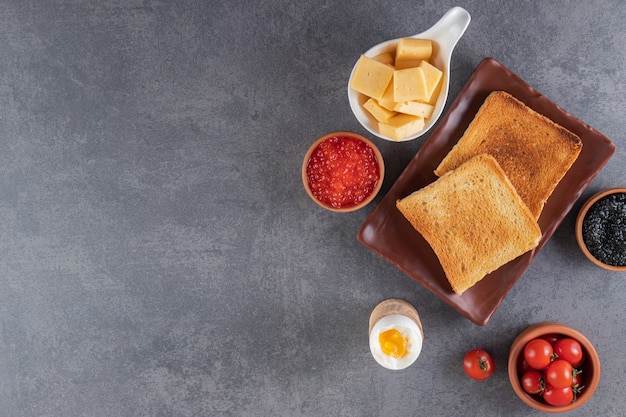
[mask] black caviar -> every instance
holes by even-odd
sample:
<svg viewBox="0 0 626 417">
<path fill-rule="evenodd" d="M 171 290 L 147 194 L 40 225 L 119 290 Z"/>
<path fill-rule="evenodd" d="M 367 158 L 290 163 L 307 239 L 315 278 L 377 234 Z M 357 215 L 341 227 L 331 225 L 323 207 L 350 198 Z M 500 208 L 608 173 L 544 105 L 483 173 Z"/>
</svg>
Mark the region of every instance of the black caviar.
<svg viewBox="0 0 626 417">
<path fill-rule="evenodd" d="M 590 253 L 598 260 L 605 264 L 613 266 L 626 266 L 626 193 L 616 193 L 605 196 L 592 205 L 588 211 L 583 221 L 582 230 L 583 239 L 586 246 Z"/>
</svg>

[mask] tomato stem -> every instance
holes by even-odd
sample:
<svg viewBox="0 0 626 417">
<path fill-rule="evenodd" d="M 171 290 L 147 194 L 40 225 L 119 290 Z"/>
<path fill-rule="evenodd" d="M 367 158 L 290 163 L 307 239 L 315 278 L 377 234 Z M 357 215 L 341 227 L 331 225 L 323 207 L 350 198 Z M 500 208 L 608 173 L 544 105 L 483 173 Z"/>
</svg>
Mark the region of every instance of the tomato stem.
<svg viewBox="0 0 626 417">
<path fill-rule="evenodd" d="M 573 394 L 573 398 L 572 402 L 576 402 L 577 398 L 577 395 L 582 391 L 585 386 L 583 385 L 581 386 L 577 385 L 572 387 Z"/>
</svg>

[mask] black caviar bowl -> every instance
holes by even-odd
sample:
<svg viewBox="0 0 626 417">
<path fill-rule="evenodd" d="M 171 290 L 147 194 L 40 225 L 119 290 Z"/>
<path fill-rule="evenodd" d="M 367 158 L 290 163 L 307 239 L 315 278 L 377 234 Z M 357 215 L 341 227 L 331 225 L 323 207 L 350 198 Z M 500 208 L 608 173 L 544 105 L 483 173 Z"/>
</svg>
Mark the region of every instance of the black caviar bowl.
<svg viewBox="0 0 626 417">
<path fill-rule="evenodd" d="M 585 202 L 578 214 L 575 227 L 576 237 L 579 246 L 586 257 L 596 265 L 606 270 L 618 272 L 626 272 L 626 265 L 612 265 L 601 260 L 590 249 L 585 241 L 584 224 L 587 215 L 594 205 L 604 198 L 614 194 L 626 193 L 626 188 L 611 188 L 600 192 L 594 195 Z"/>
</svg>

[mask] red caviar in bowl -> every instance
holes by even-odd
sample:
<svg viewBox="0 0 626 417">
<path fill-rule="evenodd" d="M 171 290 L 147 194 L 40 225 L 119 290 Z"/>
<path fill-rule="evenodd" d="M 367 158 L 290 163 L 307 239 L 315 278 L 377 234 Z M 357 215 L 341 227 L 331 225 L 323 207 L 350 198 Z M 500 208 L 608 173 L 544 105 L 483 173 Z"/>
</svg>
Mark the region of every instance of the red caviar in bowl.
<svg viewBox="0 0 626 417">
<path fill-rule="evenodd" d="M 375 190 L 381 178 L 381 172 L 376 155 L 371 146 L 359 138 L 345 134 L 338 134 L 324 139 L 314 148 L 306 166 L 306 175 L 309 187 L 314 197 L 322 203 L 336 209 L 343 209 L 358 205 L 367 199 Z"/>
</svg>

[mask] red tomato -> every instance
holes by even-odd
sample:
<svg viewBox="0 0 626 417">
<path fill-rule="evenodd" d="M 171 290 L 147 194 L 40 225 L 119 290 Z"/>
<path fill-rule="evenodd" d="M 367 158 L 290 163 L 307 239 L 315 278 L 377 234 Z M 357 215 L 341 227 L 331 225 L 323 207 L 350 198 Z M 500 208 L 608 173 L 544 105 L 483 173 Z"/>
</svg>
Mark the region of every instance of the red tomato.
<svg viewBox="0 0 626 417">
<path fill-rule="evenodd" d="M 549 365 L 552 359 L 553 349 L 549 342 L 540 338 L 531 340 L 527 343 L 524 349 L 524 358 L 530 367 L 537 370 L 543 370 Z"/>
<path fill-rule="evenodd" d="M 562 338 L 562 336 L 558 334 L 548 334 L 546 335 L 540 336 L 540 338 L 545 340 L 549 342 L 553 347 L 555 343 Z"/>
<path fill-rule="evenodd" d="M 534 370 L 527 370 L 522 376 L 520 380 L 523 390 L 529 394 L 539 394 L 545 389 L 545 384 L 542 373 L 538 371 Z"/>
<path fill-rule="evenodd" d="M 570 386 L 563 388 L 557 388 L 550 386 L 548 383 L 542 395 L 543 399 L 549 404 L 555 406 L 564 406 L 570 404 L 574 401 L 574 393 L 572 387 Z"/>
<path fill-rule="evenodd" d="M 557 341 L 554 346 L 554 352 L 559 358 L 567 361 L 575 367 L 579 367 L 583 361 L 583 353 L 582 348 L 579 342 L 574 339 L 570 338 L 564 338 Z"/>
<path fill-rule="evenodd" d="M 574 372 L 572 380 L 572 386 L 575 390 L 576 393 L 584 388 L 583 384 L 583 380 L 582 373 L 581 371 L 575 369 Z"/>
<path fill-rule="evenodd" d="M 518 374 L 522 374 L 531 369 L 530 367 L 523 357 L 523 355 L 518 356 L 517 367 Z"/>
<path fill-rule="evenodd" d="M 464 356 L 463 365 L 464 370 L 469 377 L 476 380 L 484 380 L 490 377 L 494 371 L 494 362 L 491 356 L 486 351 L 479 349 L 475 349 L 470 351 Z"/>
<path fill-rule="evenodd" d="M 548 365 L 545 371 L 546 382 L 555 388 L 563 388 L 572 386 L 573 376 L 573 368 L 571 364 L 567 361 L 563 359 L 556 359 Z"/>
</svg>

